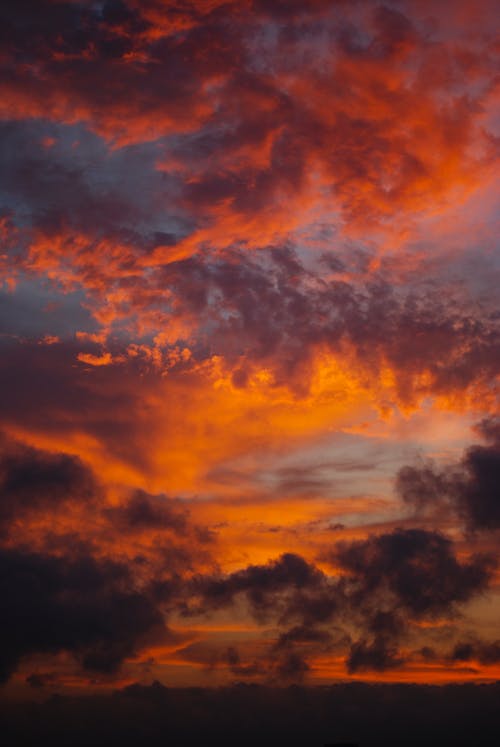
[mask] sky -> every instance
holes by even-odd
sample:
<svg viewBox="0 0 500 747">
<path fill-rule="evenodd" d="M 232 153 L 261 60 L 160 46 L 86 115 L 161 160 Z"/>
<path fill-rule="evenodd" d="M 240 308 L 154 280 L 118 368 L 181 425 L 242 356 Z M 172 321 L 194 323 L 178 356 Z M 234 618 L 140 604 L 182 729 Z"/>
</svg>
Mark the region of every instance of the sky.
<svg viewBox="0 0 500 747">
<path fill-rule="evenodd" d="M 500 397 L 500 253 L 498 241 L 498 145 L 500 134 L 498 4 L 490 0 L 238 0 L 3 0 L 0 9 L 0 594 L 0 677 L 3 695 L 22 698 L 50 694 L 100 694 L 135 686 L 318 685 L 355 681 L 429 684 L 494 682 L 500 678 Z"/>
</svg>

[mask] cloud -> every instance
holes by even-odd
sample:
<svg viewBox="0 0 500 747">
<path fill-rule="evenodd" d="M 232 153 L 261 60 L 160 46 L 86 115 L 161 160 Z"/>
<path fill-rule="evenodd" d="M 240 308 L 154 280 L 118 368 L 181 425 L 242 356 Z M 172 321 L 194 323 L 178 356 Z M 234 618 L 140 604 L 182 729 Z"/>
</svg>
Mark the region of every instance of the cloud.
<svg viewBox="0 0 500 747">
<path fill-rule="evenodd" d="M 376 632 L 393 632 L 399 628 L 398 611 L 416 619 L 452 612 L 456 605 L 465 602 L 486 588 L 495 562 L 491 556 L 477 555 L 462 563 L 456 559 L 452 541 L 439 533 L 418 529 L 397 529 L 388 533 L 370 536 L 365 540 L 337 543 L 328 556 L 343 572 L 340 577 L 329 577 L 299 556 L 288 553 L 265 565 L 254 565 L 220 578 L 200 578 L 195 586 L 195 591 L 203 600 L 204 609 L 223 608 L 233 603 L 239 595 L 244 595 L 257 617 L 271 615 L 281 621 L 297 618 L 309 624 L 329 621 L 348 608 L 364 610 L 372 630 Z M 308 634 L 314 639 L 315 632 L 309 630 Z M 376 615 L 370 614 L 374 604 Z M 296 631 L 306 631 L 299 626 Z"/>
<path fill-rule="evenodd" d="M 285 680 L 289 680 L 298 681 L 302 680 L 310 668 L 306 660 L 295 651 L 284 656 L 282 660 L 279 662 L 276 670 L 279 677 Z"/>
<path fill-rule="evenodd" d="M 224 643 L 221 665 L 235 677 L 274 677 L 293 682 L 322 670 L 321 657 L 343 655 L 349 673 L 383 672 L 406 665 L 406 649 L 442 616 L 455 620 L 461 608 L 489 587 L 495 563 L 489 556 L 462 551 L 438 529 L 462 522 L 474 532 L 499 529 L 500 430 L 496 419 L 482 421 L 479 442 L 448 468 L 424 462 L 402 468 L 397 479 L 398 496 L 417 513 L 396 530 L 361 527 L 360 505 L 372 509 L 377 499 L 342 496 L 334 507 L 327 502 L 343 488 L 319 468 L 296 466 L 298 449 L 320 450 L 336 429 L 360 431 L 367 423 L 390 431 L 389 412 L 420 407 L 494 412 L 500 356 L 499 317 L 494 297 L 496 261 L 491 250 L 495 158 L 496 52 L 492 2 L 457 2 L 455 12 L 416 2 L 233 0 L 102 0 L 4 0 L 0 8 L 0 217 L 2 293 L 0 404 L 7 434 L 0 444 L 0 550 L 5 558 L 4 598 L 10 601 L 5 623 L 4 677 L 31 664 L 30 657 L 68 652 L 85 671 L 115 672 L 160 630 L 167 610 L 182 619 L 240 613 L 275 626 L 261 657 Z M 331 520 L 355 541 L 329 545 L 314 559 L 318 538 Z M 208 648 L 204 639 L 183 652 L 203 665 Z M 268 513 L 257 530 L 246 531 L 263 505 Z M 486 651 L 476 640 L 469 654 L 481 663 Z M 276 513 L 292 504 L 285 529 Z M 280 469 L 272 459 L 293 451 Z M 34 664 L 31 685 L 44 683 Z M 381 462 L 374 481 L 387 477 Z M 310 543 L 302 528 L 316 527 Z M 218 545 L 212 526 L 223 529 Z"/>
<path fill-rule="evenodd" d="M 164 494 L 151 494 L 141 489 L 137 489 L 124 497 L 119 505 L 107 506 L 102 509 L 103 518 L 118 536 L 129 534 L 142 535 L 154 539 L 159 556 L 171 569 L 184 567 L 186 571 L 197 558 L 208 558 L 210 545 L 215 541 L 216 534 L 205 526 L 196 522 L 195 517 L 181 500 L 169 497 Z"/>
<path fill-rule="evenodd" d="M 27 446 L 3 436 L 0 442 L 0 521 L 3 529 L 8 531 L 9 524 L 19 518 L 25 518 L 30 512 L 59 511 L 64 503 L 82 503 L 90 505 L 102 494 L 102 490 L 91 469 L 76 456 L 60 453 L 53 453 Z"/>
<path fill-rule="evenodd" d="M 370 536 L 365 540 L 337 543 L 325 556 L 337 568 L 337 575 L 329 576 L 297 555 L 287 554 L 265 565 L 251 566 L 226 576 L 197 578 L 192 589 L 194 595 L 189 614 L 201 614 L 235 605 L 244 599 L 259 623 L 274 621 L 281 627 L 296 623 L 279 636 L 270 654 L 286 655 L 301 661 L 319 652 L 347 651 L 346 664 L 348 672 L 389 670 L 402 666 L 405 660 L 398 648 L 400 641 L 410 636 L 410 622 L 431 621 L 443 616 L 455 617 L 462 605 L 487 589 L 496 563 L 492 556 L 474 555 L 464 561 L 458 560 L 452 541 L 437 532 L 415 529 L 397 529 L 391 532 Z M 354 641 L 351 636 L 356 629 L 359 637 Z"/>
<path fill-rule="evenodd" d="M 361 671 L 384 671 L 397 668 L 402 665 L 403 661 L 397 649 L 391 641 L 381 636 L 377 636 L 370 643 L 365 640 L 361 640 L 352 644 L 346 662 L 347 671 L 351 674 Z"/>
<path fill-rule="evenodd" d="M 105 673 L 116 672 L 125 658 L 132 655 L 146 637 L 161 636 L 163 629 L 163 616 L 146 594 L 135 589 L 129 570 L 126 565 L 104 560 L 96 560 L 89 556 L 71 557 L 58 557 L 33 553 L 19 549 L 2 549 L 0 590 L 3 601 L 3 612 L 0 624 L 2 643 L 0 669 L 2 680 L 8 679 L 23 657 L 35 653 L 55 654 L 61 651 L 69 651 L 80 663 L 84 670 Z"/>
<path fill-rule="evenodd" d="M 396 482 L 396 489 L 404 501 L 418 510 L 431 510 L 443 507 L 463 518 L 471 530 L 497 530 L 500 526 L 500 496 L 498 488 L 500 477 L 500 444 L 498 418 L 489 418 L 481 422 L 477 429 L 486 441 L 488 445 L 476 444 L 466 449 L 460 461 L 454 464 L 441 468 L 429 461 L 415 466 L 405 466 L 399 471 Z"/>
<path fill-rule="evenodd" d="M 265 565 L 253 565 L 229 575 L 216 578 L 207 577 L 198 579 L 193 590 L 201 599 L 199 610 L 204 611 L 227 607 L 234 603 L 240 594 L 246 597 L 253 613 L 260 621 L 272 617 L 283 620 L 292 618 L 307 619 L 313 616 L 323 620 L 331 617 L 336 607 L 335 588 L 329 586 L 327 579 L 321 571 L 298 555 L 287 553 Z"/>
<path fill-rule="evenodd" d="M 396 8 L 365 3 L 326 3 L 272 3 L 237 4 L 117 3 L 99 5 L 45 1 L 41 4 L 5 2 L 2 7 L 4 71 L 2 91 L 5 190 L 18 224 L 25 229 L 26 250 L 11 261 L 43 274 L 49 265 L 60 281 L 68 275 L 91 293 L 97 286 L 116 302 L 116 282 L 123 307 L 141 297 L 153 311 L 166 300 L 149 288 L 151 269 L 207 249 L 258 248 L 291 240 L 311 220 L 320 223 L 338 214 L 338 230 L 372 232 L 418 211 L 432 213 L 459 193 L 473 191 L 487 175 L 493 147 L 481 118 L 493 81 L 493 36 L 485 22 L 483 45 L 466 25 L 441 38 L 448 19 L 436 11 L 434 27 L 409 4 Z M 56 141 L 51 148 L 42 147 L 48 136 Z"/>
<path fill-rule="evenodd" d="M 461 564 L 454 554 L 452 541 L 441 534 L 420 529 L 397 529 L 390 533 L 372 536 L 367 539 L 349 543 L 338 543 L 333 557 L 347 574 L 352 574 L 354 597 L 361 605 L 366 600 L 388 595 L 394 610 L 401 609 L 414 618 L 433 616 L 452 611 L 455 605 L 466 601 L 487 587 L 495 561 L 489 556 L 476 555 Z"/>
<path fill-rule="evenodd" d="M 43 450 L 12 439 L 5 435 L 0 444 L 0 521 L 4 535 L 1 540 L 11 546 L 24 546 L 29 544 L 44 551 L 60 543 L 63 551 L 67 551 L 67 537 L 72 536 L 76 546 L 91 546 L 112 557 L 124 551 L 120 548 L 124 535 L 136 535 L 136 552 L 141 543 L 143 551 L 172 568 L 179 566 L 189 567 L 196 557 L 208 556 L 208 548 L 216 536 L 210 529 L 195 522 L 188 508 L 181 500 L 124 486 L 114 489 L 112 500 L 109 489 L 96 477 L 95 471 L 78 457 L 66 453 Z"/>
<path fill-rule="evenodd" d="M 54 656 L 62 652 L 69 653 L 84 673 L 116 674 L 123 663 L 145 646 L 166 640 L 168 634 L 164 620 L 164 607 L 178 591 L 180 576 L 208 554 L 205 548 L 214 535 L 192 521 L 187 509 L 163 495 L 151 495 L 142 490 L 128 491 L 111 507 L 106 488 L 97 480 L 92 469 L 76 456 L 39 449 L 11 439 L 4 434 L 0 446 L 0 515 L 2 530 L 0 537 L 0 595 L 2 600 L 0 680 L 6 682 L 28 656 L 39 655 Z M 50 680 L 35 674 L 27 681 L 35 688 Z M 133 534 L 137 537 L 129 552 L 122 539 Z"/>
<path fill-rule="evenodd" d="M 364 282 L 349 282 L 334 275 L 325 280 L 319 268 L 305 268 L 298 255 L 289 247 L 274 247 L 253 256 L 241 251 L 234 251 L 218 258 L 201 255 L 171 263 L 158 275 L 158 283 L 176 299 L 171 313 L 184 322 L 194 340 L 202 340 L 224 358 L 228 366 L 234 366 L 237 386 L 245 386 L 250 380 L 253 367 L 265 365 L 273 371 L 276 382 L 306 387 L 319 351 L 325 351 L 341 361 L 347 357 L 361 379 L 379 377 L 387 367 L 395 373 L 394 395 L 404 401 L 411 401 L 428 393 L 464 392 L 491 380 L 500 355 L 496 320 L 486 314 L 480 315 L 464 301 L 460 309 L 425 284 L 416 282 L 404 293 L 394 290 L 380 273 Z"/>
<path fill-rule="evenodd" d="M 484 401 L 497 368 L 500 354 L 497 319 L 488 314 L 481 314 L 464 300 L 460 309 L 422 282 L 402 292 L 391 287 L 381 274 L 361 283 L 322 277 L 320 268 L 306 269 L 296 253 L 288 247 L 273 247 L 253 256 L 237 250 L 218 257 L 202 254 L 172 263 L 140 280 L 132 266 L 121 278 L 121 270 L 101 296 L 100 285 L 106 285 L 106 273 L 114 271 L 112 263 L 102 273 L 93 260 L 89 273 L 97 272 L 95 314 L 118 326 L 126 336 L 139 332 L 152 334 L 164 323 L 166 331 L 155 334 L 156 345 L 130 346 L 118 338 L 110 339 L 108 349 L 98 350 L 82 340 L 76 354 L 82 362 L 130 365 L 133 349 L 137 352 L 137 365 L 147 366 L 146 358 L 138 354 L 143 349 L 155 358 L 158 374 L 170 368 L 177 345 L 189 352 L 189 357 L 181 358 L 177 350 L 178 365 L 193 370 L 216 354 L 238 388 L 248 388 L 261 368 L 267 368 L 275 386 L 286 386 L 305 396 L 323 355 L 335 360 L 337 367 L 346 367 L 360 386 L 373 389 L 377 397 L 413 404 L 430 395 L 448 397 L 468 394 Z M 120 263 L 121 249 L 115 257 Z M 392 373 L 390 386 L 387 371 Z"/>
<path fill-rule="evenodd" d="M 142 490 L 137 489 L 132 495 L 127 502 L 120 506 L 108 509 L 107 514 L 112 524 L 118 525 L 123 531 L 140 531 L 144 529 L 172 529 L 179 533 L 187 532 L 188 525 L 188 512 L 164 496 L 152 496 Z"/>
<path fill-rule="evenodd" d="M 488 665 L 494 664 L 500 662 L 500 641 L 487 642 L 472 638 L 468 641 L 460 641 L 454 647 L 450 655 L 450 659 L 455 662 L 465 662 L 474 661 Z"/>
</svg>

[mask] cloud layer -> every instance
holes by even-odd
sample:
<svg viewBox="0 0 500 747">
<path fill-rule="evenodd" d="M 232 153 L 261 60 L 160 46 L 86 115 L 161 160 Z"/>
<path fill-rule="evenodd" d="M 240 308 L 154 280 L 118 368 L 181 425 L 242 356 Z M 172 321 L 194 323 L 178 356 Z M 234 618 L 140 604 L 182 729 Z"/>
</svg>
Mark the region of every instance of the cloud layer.
<svg viewBox="0 0 500 747">
<path fill-rule="evenodd" d="M 154 680 L 179 685 L 247 683 L 327 683 L 347 677 L 435 682 L 499 677 L 498 637 L 491 617 L 498 606 L 498 533 L 500 528 L 499 331 L 496 161 L 498 153 L 498 49 L 492 0 L 446 4 L 404 0 L 337 2 L 118 0 L 88 3 L 71 0 L 5 0 L 0 10 L 0 530 L 2 621 L 1 676 L 10 694 L 96 689 L 142 682 L 117 697 L 165 697 L 163 689 L 139 689 Z"/>
</svg>

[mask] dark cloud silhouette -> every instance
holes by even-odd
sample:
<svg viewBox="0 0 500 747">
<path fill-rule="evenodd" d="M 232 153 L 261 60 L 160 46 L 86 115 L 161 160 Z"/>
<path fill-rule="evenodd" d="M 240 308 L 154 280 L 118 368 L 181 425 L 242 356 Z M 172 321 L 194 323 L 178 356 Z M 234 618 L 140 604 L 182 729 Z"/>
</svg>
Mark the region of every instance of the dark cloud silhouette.
<svg viewBox="0 0 500 747">
<path fill-rule="evenodd" d="M 111 371 L 98 370 L 90 377 L 82 365 L 74 366 L 81 348 L 75 341 L 45 346 L 32 341 L 4 340 L 0 341 L 0 407 L 6 425 L 14 423 L 35 431 L 49 434 L 88 433 L 107 444 L 113 456 L 144 468 L 147 461 L 147 453 L 137 448 L 138 423 L 137 418 L 140 396 L 137 386 L 138 372 L 134 366 L 124 366 L 119 385 Z M 145 382 L 152 379 L 146 375 Z"/>
<path fill-rule="evenodd" d="M 121 506 L 109 507 L 104 489 L 97 481 L 92 470 L 76 456 L 33 448 L 3 435 L 0 444 L 0 516 L 3 531 L 0 544 L 0 597 L 2 601 L 0 667 L 0 680 L 6 682 L 24 658 L 34 654 L 53 655 L 68 651 L 84 671 L 115 674 L 124 661 L 149 642 L 165 640 L 168 633 L 161 608 L 176 594 L 182 604 L 183 596 L 171 577 L 191 564 L 199 549 L 213 538 L 211 533 L 191 522 L 188 512 L 177 502 L 136 490 Z M 123 532 L 155 532 L 158 545 L 151 548 L 150 566 L 144 557 L 112 559 Z M 40 687 L 53 681 L 34 672 L 27 681 L 32 687 Z M 66 524 L 62 519 L 71 516 L 71 508 L 80 511 L 78 522 Z M 37 527 L 35 547 L 30 533 L 30 521 L 36 526 L 45 521 L 44 529 Z M 82 518 L 93 517 L 93 532 L 89 532 L 85 522 L 80 526 Z M 98 525 L 103 533 L 98 547 L 96 541 Z M 166 541 L 165 534 L 175 537 L 175 542 Z"/>
<path fill-rule="evenodd" d="M 280 635 L 273 648 L 276 653 L 285 652 L 303 658 L 316 651 L 344 650 L 350 645 L 346 665 L 349 672 L 368 670 L 380 671 L 401 666 L 404 662 L 398 650 L 398 641 L 408 634 L 410 620 L 432 620 L 441 615 L 454 615 L 460 606 L 488 588 L 496 562 L 491 555 L 472 555 L 466 560 L 458 561 L 452 541 L 439 533 L 418 529 L 398 529 L 385 534 L 373 535 L 364 541 L 340 542 L 326 556 L 342 573 L 331 578 L 297 555 L 287 554 L 265 565 L 253 566 L 226 576 L 198 578 L 193 585 L 194 601 L 187 613 L 196 614 L 227 607 L 244 598 L 258 621 L 276 620 L 280 626 L 297 623 Z M 360 640 L 350 642 L 352 625 L 360 631 Z"/>
<path fill-rule="evenodd" d="M 269 651 L 269 662 L 239 661 L 236 655 L 227 656 L 227 664 L 234 674 L 241 677 L 266 676 L 301 679 L 308 672 L 308 658 L 318 652 L 349 649 L 345 663 L 349 672 L 387 669 L 402 664 L 397 642 L 406 635 L 409 621 L 449 614 L 487 588 L 495 564 L 491 556 L 477 555 L 458 561 L 452 541 L 438 533 L 417 529 L 399 529 L 355 542 L 338 542 L 325 555 L 342 572 L 332 577 L 297 554 L 286 553 L 264 565 L 252 565 L 230 574 L 197 575 L 183 581 L 182 576 L 212 536 L 194 523 L 180 502 L 137 490 L 118 506 L 106 505 L 91 470 L 78 459 L 65 454 L 50 453 L 3 439 L 0 467 L 3 521 L 7 523 L 36 511 L 50 516 L 66 502 L 73 502 L 100 517 L 110 542 L 122 533 L 151 532 L 158 537 L 148 566 L 139 554 L 136 575 L 133 561 L 121 562 L 94 558 L 78 530 L 68 533 L 48 532 L 43 551 L 29 552 L 24 546 L 2 548 L 2 598 L 7 601 L 3 623 L 3 679 L 8 678 L 24 655 L 70 651 L 85 669 L 113 673 L 147 636 L 163 630 L 161 609 L 176 610 L 185 616 L 202 615 L 245 602 L 258 622 L 274 621 L 283 629 Z M 359 640 L 352 642 L 345 626 L 347 620 L 359 630 Z M 159 540 L 165 531 L 177 540 L 172 544 Z M 191 656 L 201 656 L 195 644 L 191 646 Z M 138 588 L 134 579 L 142 574 L 143 580 Z M 203 649 L 203 656 L 214 657 Z"/>
<path fill-rule="evenodd" d="M 189 522 L 188 511 L 177 503 L 163 495 L 151 495 L 142 490 L 136 490 L 124 505 L 108 509 L 106 513 L 112 523 L 127 531 L 139 531 L 145 529 L 171 529 L 178 533 L 185 533 L 188 529 Z"/>
<path fill-rule="evenodd" d="M 33 553 L 17 549 L 1 549 L 0 554 L 0 594 L 3 610 L 0 623 L 2 645 L 0 655 L 0 673 L 3 681 L 9 678 L 23 656 L 35 653 L 55 653 L 65 650 L 73 654 L 85 670 L 111 673 L 117 670 L 125 658 L 133 654 L 142 639 L 154 635 L 160 636 L 164 630 L 162 614 L 145 593 L 136 590 L 128 567 L 113 561 L 96 560 L 89 556 L 73 557 L 58 557 Z"/>
<path fill-rule="evenodd" d="M 11 439 L 6 434 L 0 440 L 0 526 L 3 532 L 14 538 L 13 526 L 18 520 L 28 527 L 30 520 L 52 519 L 74 507 L 83 512 L 86 517 L 91 512 L 95 520 L 101 520 L 109 539 L 116 538 L 122 533 L 153 533 L 159 535 L 171 532 L 178 538 L 188 537 L 196 544 L 206 545 L 214 539 L 214 534 L 207 528 L 194 523 L 187 508 L 179 500 L 168 498 L 163 494 L 153 495 L 139 489 L 134 490 L 117 505 L 109 506 L 104 488 L 97 479 L 92 469 L 75 456 L 63 453 L 54 453 L 31 447 Z M 169 558 L 169 566 L 175 563 L 188 564 L 195 550 L 190 553 L 186 548 L 176 547 L 161 550 L 165 559 Z M 77 541 L 80 533 L 85 534 L 85 526 L 80 529 L 65 526 L 62 530 L 61 542 L 64 550 L 65 532 L 73 532 Z M 50 545 L 57 541 L 57 531 L 49 523 L 47 529 Z M 18 541 L 22 542 L 22 535 L 17 534 Z M 40 540 L 43 534 L 38 531 Z"/>
<path fill-rule="evenodd" d="M 475 638 L 465 641 L 460 641 L 454 647 L 450 655 L 450 659 L 455 662 L 468 662 L 472 660 L 476 661 L 482 664 L 495 664 L 500 662 L 500 641 L 498 640 L 491 642 L 482 641 Z"/>
<path fill-rule="evenodd" d="M 466 477 L 461 487 L 463 491 L 459 495 L 460 504 L 473 528 L 494 529 L 500 528 L 500 441 L 496 444 L 491 446 L 472 446 L 466 452 L 463 462 Z"/>
<path fill-rule="evenodd" d="M 336 611 L 338 602 L 335 587 L 321 571 L 298 555 L 288 553 L 265 565 L 253 565 L 229 575 L 217 578 L 203 577 L 197 580 L 193 589 L 200 599 L 200 606 L 194 609 L 198 611 L 222 608 L 233 604 L 240 595 L 246 598 L 254 615 L 259 619 L 273 617 L 282 620 L 299 619 L 307 622 L 317 620 L 329 620 Z"/>
<path fill-rule="evenodd" d="M 235 646 L 229 646 L 225 653 L 225 659 L 229 667 L 232 674 L 239 679 L 251 678 L 257 676 L 261 676 L 266 674 L 266 669 L 265 662 L 254 661 L 248 662 L 242 661 L 239 651 Z"/>
<path fill-rule="evenodd" d="M 30 512 L 47 510 L 52 513 L 58 510 L 64 502 L 81 502 L 89 504 L 103 493 L 91 469 L 82 462 L 78 457 L 61 453 L 53 453 L 30 447 L 3 436 L 0 441 L 0 523 L 5 530 L 11 521 Z"/>
<path fill-rule="evenodd" d="M 168 528 L 177 533 L 184 533 L 188 524 L 186 512 L 172 510 L 165 501 L 157 506 L 152 497 L 138 492 L 120 509 L 106 509 L 103 490 L 96 480 L 91 469 L 78 458 L 67 454 L 49 452 L 25 445 L 3 436 L 0 451 L 0 516 L 8 544 L 0 548 L 0 595 L 2 599 L 0 670 L 2 681 L 8 680 L 23 657 L 33 654 L 53 654 L 68 650 L 84 670 L 114 673 L 124 660 L 135 652 L 137 646 L 148 637 L 166 635 L 162 615 L 152 596 L 138 587 L 134 579 L 134 567 L 128 563 L 94 558 L 84 539 L 85 527 L 70 532 L 53 527 L 53 518 L 75 506 L 104 519 L 110 540 L 125 526 L 132 530 L 139 527 L 161 531 Z M 48 550 L 35 552 L 27 550 L 23 532 L 13 529 L 15 522 L 21 519 L 24 529 L 31 519 L 49 519 L 45 539 L 39 531 L 39 538 Z M 42 686 L 47 679 L 34 674 L 29 681 L 33 687 Z"/>
<path fill-rule="evenodd" d="M 479 434 L 489 443 L 493 445 L 500 443 L 500 418 L 491 416 L 482 420 L 477 424 L 476 428 Z"/>
<path fill-rule="evenodd" d="M 392 641 L 382 636 L 377 636 L 371 641 L 361 640 L 352 644 L 346 661 L 346 666 L 349 673 L 354 673 L 365 670 L 372 671 L 384 671 L 397 668 L 403 664 L 403 660 Z"/>
<path fill-rule="evenodd" d="M 495 564 L 493 557 L 481 555 L 474 555 L 464 562 L 459 562 L 455 556 L 452 541 L 439 533 L 418 529 L 397 529 L 390 533 L 371 536 L 366 540 L 350 543 L 338 543 L 333 557 L 348 574 L 352 574 L 353 588 L 353 598 L 362 603 L 366 598 L 389 595 L 395 610 L 401 608 L 414 617 L 435 615 L 451 611 L 455 604 L 467 601 L 475 594 L 486 588 Z"/>
<path fill-rule="evenodd" d="M 298 681 L 302 680 L 310 668 L 305 658 L 296 652 L 290 652 L 283 657 L 278 663 L 276 667 L 276 672 L 279 678 L 286 680 Z"/>
<path fill-rule="evenodd" d="M 396 489 L 404 501 L 419 510 L 428 510 L 444 508 L 454 512 L 464 519 L 469 528 L 475 530 L 494 530 L 500 528 L 500 439 L 498 419 L 490 418 L 480 423 L 478 430 L 489 443 L 485 445 L 473 445 L 466 450 L 460 462 L 441 468 L 429 461 L 413 466 L 405 466 L 399 471 L 396 482 Z"/>
</svg>

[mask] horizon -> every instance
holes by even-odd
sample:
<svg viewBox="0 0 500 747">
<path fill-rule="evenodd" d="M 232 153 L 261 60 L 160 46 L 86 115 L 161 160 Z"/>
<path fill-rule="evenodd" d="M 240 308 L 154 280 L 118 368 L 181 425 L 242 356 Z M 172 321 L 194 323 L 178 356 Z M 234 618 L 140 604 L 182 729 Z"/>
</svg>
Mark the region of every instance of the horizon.
<svg viewBox="0 0 500 747">
<path fill-rule="evenodd" d="M 43 703 L 29 704 L 14 703 L 6 710 L 0 702 L 0 725 L 7 744 L 11 735 L 16 746 L 49 743 L 53 745 L 120 745 L 137 744 L 139 740 L 152 745 L 165 744 L 165 740 L 182 747 L 203 743 L 208 737 L 220 745 L 241 744 L 298 745 L 377 747 L 384 745 L 418 745 L 432 738 L 434 743 L 460 745 L 487 745 L 498 731 L 498 701 L 500 685 L 467 684 L 448 686 L 358 684 L 350 682 L 343 685 L 269 687 L 247 683 L 218 689 L 202 688 L 169 688 L 157 683 L 151 686 L 133 685 L 107 695 L 51 695 Z"/>
</svg>

